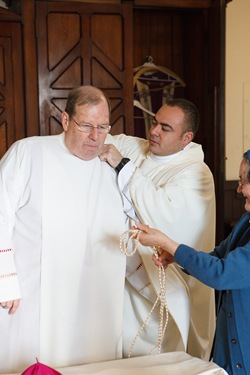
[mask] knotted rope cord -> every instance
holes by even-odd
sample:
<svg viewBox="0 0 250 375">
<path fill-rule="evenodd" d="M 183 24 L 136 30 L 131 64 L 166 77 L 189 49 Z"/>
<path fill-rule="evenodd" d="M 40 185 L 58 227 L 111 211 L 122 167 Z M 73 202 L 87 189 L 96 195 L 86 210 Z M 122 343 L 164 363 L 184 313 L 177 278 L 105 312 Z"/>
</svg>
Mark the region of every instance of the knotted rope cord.
<svg viewBox="0 0 250 375">
<path fill-rule="evenodd" d="M 161 352 L 161 348 L 165 333 L 167 327 L 169 314 L 167 304 L 166 302 L 165 289 L 166 282 L 165 271 L 162 265 L 158 267 L 159 275 L 159 280 L 160 290 L 157 297 L 155 302 L 147 317 L 144 321 L 141 327 L 134 338 L 131 346 L 129 351 L 128 358 L 130 358 L 136 342 L 144 328 L 148 322 L 159 300 L 160 302 L 159 318 L 158 337 L 158 343 L 152 349 L 148 354 L 152 354 L 155 349 L 158 348 L 158 354 L 162 353 Z M 128 230 L 123 233 L 120 238 L 120 249 L 123 254 L 127 256 L 131 256 L 134 255 L 138 248 L 139 238 L 140 238 L 141 230 Z M 154 246 L 153 251 L 155 257 L 158 258 L 159 254 L 159 248 Z M 129 251 L 133 239 L 135 243 L 133 251 Z M 166 315 L 164 325 L 164 311 Z"/>
</svg>

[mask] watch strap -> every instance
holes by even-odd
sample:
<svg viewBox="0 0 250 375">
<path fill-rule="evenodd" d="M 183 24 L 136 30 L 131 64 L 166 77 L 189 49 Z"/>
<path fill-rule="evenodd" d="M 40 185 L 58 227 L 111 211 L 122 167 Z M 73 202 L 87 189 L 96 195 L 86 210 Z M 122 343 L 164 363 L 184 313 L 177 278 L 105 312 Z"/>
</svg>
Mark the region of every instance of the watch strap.
<svg viewBox="0 0 250 375">
<path fill-rule="evenodd" d="M 119 164 L 115 167 L 115 170 L 118 174 L 121 170 L 130 160 L 129 158 L 128 158 L 123 158 Z"/>
</svg>

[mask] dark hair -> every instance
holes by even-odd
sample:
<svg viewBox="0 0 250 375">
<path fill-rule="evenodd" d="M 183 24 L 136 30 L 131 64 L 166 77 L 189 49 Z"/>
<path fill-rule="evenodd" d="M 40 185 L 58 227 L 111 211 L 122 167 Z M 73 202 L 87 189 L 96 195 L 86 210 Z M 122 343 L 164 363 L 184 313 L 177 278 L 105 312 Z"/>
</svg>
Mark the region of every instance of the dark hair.
<svg viewBox="0 0 250 375">
<path fill-rule="evenodd" d="M 104 101 L 106 101 L 109 109 L 109 115 L 110 117 L 111 110 L 110 103 L 108 98 L 106 94 L 101 90 L 93 86 L 87 85 L 85 86 L 81 86 L 73 89 L 69 92 L 66 105 L 65 112 L 67 112 L 70 118 L 75 115 L 77 106 L 90 106 L 97 105 Z"/>
<path fill-rule="evenodd" d="M 244 159 L 247 161 L 248 165 L 248 169 L 246 173 L 246 178 L 249 183 L 250 181 L 250 150 L 249 150 L 245 152 L 244 151 L 243 158 Z"/>
<path fill-rule="evenodd" d="M 183 112 L 185 116 L 185 118 L 183 126 L 183 133 L 188 132 L 193 132 L 194 136 L 196 134 L 199 127 L 199 112 L 196 106 L 191 102 L 185 99 L 181 98 L 175 98 L 167 100 L 166 105 L 170 107 L 176 107 L 180 108 Z"/>
</svg>

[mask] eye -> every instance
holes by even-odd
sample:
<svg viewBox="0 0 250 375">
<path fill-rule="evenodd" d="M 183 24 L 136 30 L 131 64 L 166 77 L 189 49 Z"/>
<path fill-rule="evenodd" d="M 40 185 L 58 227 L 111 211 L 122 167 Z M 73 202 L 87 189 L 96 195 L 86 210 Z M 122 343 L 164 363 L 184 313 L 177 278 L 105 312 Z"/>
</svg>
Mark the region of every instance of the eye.
<svg viewBox="0 0 250 375">
<path fill-rule="evenodd" d="M 108 126 L 102 125 L 98 125 L 98 128 L 101 130 L 107 130 L 108 128 Z"/>
<path fill-rule="evenodd" d="M 81 124 L 80 126 L 85 129 L 87 130 L 91 130 L 92 129 L 92 125 L 86 124 Z"/>
<path fill-rule="evenodd" d="M 158 123 L 156 119 L 153 119 L 152 121 L 152 125 L 155 126 L 157 126 Z"/>
<path fill-rule="evenodd" d="M 173 130 L 167 126 L 162 126 L 162 131 L 165 132 L 170 132 Z"/>
</svg>

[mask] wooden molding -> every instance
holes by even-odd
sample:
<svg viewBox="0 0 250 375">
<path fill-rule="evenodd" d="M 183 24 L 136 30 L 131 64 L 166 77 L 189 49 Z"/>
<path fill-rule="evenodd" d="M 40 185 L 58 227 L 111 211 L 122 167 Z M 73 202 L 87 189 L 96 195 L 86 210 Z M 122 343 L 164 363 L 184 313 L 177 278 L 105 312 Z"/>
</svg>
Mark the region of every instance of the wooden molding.
<svg viewBox="0 0 250 375">
<path fill-rule="evenodd" d="M 0 7 L 0 21 L 20 22 L 21 22 L 21 16 L 18 14 L 2 7 Z"/>
<path fill-rule="evenodd" d="M 139 6 L 151 6 L 155 7 L 184 8 L 203 9 L 207 9 L 211 7 L 212 1 L 213 0 L 134 0 L 134 5 Z"/>
</svg>

